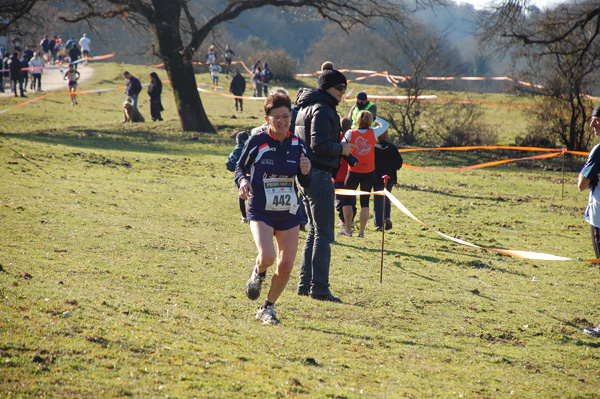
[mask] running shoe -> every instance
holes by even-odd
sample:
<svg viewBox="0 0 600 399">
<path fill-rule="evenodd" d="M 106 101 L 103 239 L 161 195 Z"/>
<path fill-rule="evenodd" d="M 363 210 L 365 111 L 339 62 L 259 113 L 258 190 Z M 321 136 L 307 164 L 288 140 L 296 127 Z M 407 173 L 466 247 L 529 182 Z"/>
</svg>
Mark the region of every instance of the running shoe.
<svg viewBox="0 0 600 399">
<path fill-rule="evenodd" d="M 583 328 L 583 333 L 588 335 L 596 337 L 600 337 L 600 325 L 596 327 L 589 329 L 588 328 L 584 329 Z"/>
<path fill-rule="evenodd" d="M 276 325 L 280 323 L 276 316 L 274 308 L 274 305 L 270 305 L 266 307 L 262 306 L 258 309 L 258 310 L 256 314 L 256 319 L 263 322 L 265 324 L 271 324 Z"/>
<path fill-rule="evenodd" d="M 249 279 L 246 285 L 246 293 L 247 297 L 251 300 L 255 300 L 259 298 L 261 291 L 262 284 L 265 278 L 265 277 L 260 276 L 259 272 L 257 267 L 255 266 Z"/>
<path fill-rule="evenodd" d="M 352 234 L 352 231 L 348 232 L 347 233 L 345 229 L 342 230 L 342 231 L 337 234 L 339 235 L 350 236 L 351 238 Z"/>
<path fill-rule="evenodd" d="M 391 219 L 387 218 L 385 221 L 385 230 L 388 230 L 392 229 L 392 223 Z"/>
<path fill-rule="evenodd" d="M 358 238 L 364 238 L 364 233 L 359 233 L 358 236 Z"/>
</svg>

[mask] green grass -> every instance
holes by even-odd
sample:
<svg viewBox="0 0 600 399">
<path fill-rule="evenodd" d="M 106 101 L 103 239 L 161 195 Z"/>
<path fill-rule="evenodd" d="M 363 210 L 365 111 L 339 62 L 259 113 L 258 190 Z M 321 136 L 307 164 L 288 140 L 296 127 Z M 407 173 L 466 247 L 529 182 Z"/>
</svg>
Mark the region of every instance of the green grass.
<svg viewBox="0 0 600 399">
<path fill-rule="evenodd" d="M 166 123 L 123 126 L 119 123 L 123 93 L 117 91 L 83 98 L 74 110 L 56 97 L 3 113 L 0 143 L 0 397 L 211 398 L 266 397 L 330 398 L 449 397 L 588 398 L 599 397 L 600 340 L 584 336 L 580 329 L 600 323 L 597 266 L 581 262 L 529 261 L 456 245 L 393 210 L 394 229 L 386 234 L 383 284 L 379 283 L 381 237 L 369 226 L 365 239 L 339 237 L 333 247 L 331 282 L 333 292 L 344 300 L 343 304 L 320 303 L 295 294 L 299 256 L 289 285 L 276 306 L 282 326 L 264 326 L 253 319 L 256 305 L 245 297 L 244 286 L 257 252 L 247 225 L 239 223 L 235 186 L 224 164 L 233 143 L 228 134 L 261 123 L 260 103 L 249 103 L 245 115 L 233 117 L 231 100 L 203 94 L 207 110 L 220 133 L 214 135 L 182 133 L 166 92 Z M 437 230 L 485 246 L 543 252 L 577 258 L 593 258 L 588 229 L 582 214 L 588 196 L 576 189 L 577 166 L 585 161 L 580 157 L 569 159 L 563 198 L 561 160 L 522 163 L 464 172 L 399 171 L 400 184 L 393 192 L 416 216 Z M 465 166 L 495 157 L 519 157 L 514 153 L 426 153 L 405 153 L 405 163 L 432 167 Z M 119 86 L 121 66 L 100 63 L 88 88 Z M 0 109 L 6 109 L 13 99 L 0 99 Z"/>
</svg>

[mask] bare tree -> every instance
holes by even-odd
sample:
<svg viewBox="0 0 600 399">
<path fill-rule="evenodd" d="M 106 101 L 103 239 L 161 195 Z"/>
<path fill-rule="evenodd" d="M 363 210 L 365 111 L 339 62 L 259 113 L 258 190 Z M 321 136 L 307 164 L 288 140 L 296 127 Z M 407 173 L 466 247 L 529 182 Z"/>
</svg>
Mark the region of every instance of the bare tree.
<svg viewBox="0 0 600 399">
<path fill-rule="evenodd" d="M 417 141 L 420 130 L 418 124 L 423 112 L 423 103 L 419 98 L 432 86 L 432 81 L 425 78 L 440 74 L 445 77 L 447 73 L 453 74 L 449 70 L 450 64 L 459 69 L 460 61 L 454 57 L 449 44 L 443 34 L 432 30 L 415 21 L 405 24 L 402 30 L 392 32 L 386 47 L 379 49 L 380 56 L 391 74 L 405 76 L 406 80 L 398 85 L 407 100 L 389 104 L 382 108 L 392 128 L 398 133 L 401 142 L 408 145 L 412 145 Z"/>
<path fill-rule="evenodd" d="M 214 128 L 211 124 L 204 110 L 196 84 L 193 67 L 194 55 L 203 43 L 220 24 L 238 18 L 244 11 L 269 6 L 284 7 L 306 17 L 317 17 L 333 21 L 346 30 L 355 25 L 363 25 L 370 26 L 380 19 L 391 21 L 401 20 L 403 15 L 409 11 L 402 3 L 392 0 L 237 0 L 217 1 L 205 0 L 199 1 L 175 0 L 70 0 L 79 6 L 80 10 L 73 14 L 61 16 L 65 20 L 71 22 L 86 20 L 120 18 L 133 25 L 151 30 L 156 41 L 155 54 L 162 59 L 171 83 L 183 131 L 199 131 L 214 132 Z M 19 0 L 23 5 L 41 2 L 45 0 Z M 443 0 L 414 0 L 418 3 L 439 3 Z"/>
<path fill-rule="evenodd" d="M 556 137 L 570 150 L 586 150 L 591 141 L 591 135 L 586 126 L 591 103 L 584 94 L 597 88 L 600 75 L 600 8 L 597 1 L 588 1 L 567 5 L 562 5 L 554 9 L 545 11 L 527 8 L 526 2 L 522 0 L 506 0 L 492 12 L 482 24 L 481 39 L 486 43 L 493 43 L 505 51 L 512 51 L 515 58 L 526 60 L 525 68 L 520 67 L 515 74 L 522 80 L 538 83 L 535 87 L 519 86 L 517 90 L 528 95 L 535 94 L 542 111 L 537 118 L 544 119 L 548 135 Z"/>
</svg>

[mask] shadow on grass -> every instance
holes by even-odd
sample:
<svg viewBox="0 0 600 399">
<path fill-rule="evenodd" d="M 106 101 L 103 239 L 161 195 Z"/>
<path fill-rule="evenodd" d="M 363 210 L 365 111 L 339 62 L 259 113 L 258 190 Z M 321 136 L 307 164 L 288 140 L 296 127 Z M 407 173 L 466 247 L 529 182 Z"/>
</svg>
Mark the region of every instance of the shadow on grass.
<svg viewBox="0 0 600 399">
<path fill-rule="evenodd" d="M 338 330 L 334 331 L 321 328 L 311 327 L 298 327 L 298 329 L 332 335 L 336 337 L 342 336 L 349 338 L 370 341 L 375 341 L 380 340 L 376 337 L 365 335 L 361 335 L 351 334 L 346 332 L 342 332 Z M 446 345 L 429 344 L 415 341 L 411 340 L 407 340 L 389 339 L 390 342 L 397 344 L 411 346 L 417 346 L 426 347 L 434 349 L 446 349 L 451 350 L 457 352 L 462 352 L 462 349 Z M 337 341 L 340 338 L 336 338 Z"/>
<path fill-rule="evenodd" d="M 42 144 L 57 145 L 82 149 L 113 150 L 146 153 L 165 153 L 183 155 L 225 155 L 211 146 L 199 146 L 195 145 L 186 150 L 185 144 L 233 144 L 229 138 L 217 134 L 182 132 L 175 130 L 173 126 L 155 125 L 153 126 L 124 126 L 119 128 L 109 127 L 105 129 L 97 128 L 72 127 L 64 130 L 39 131 L 30 133 L 0 133 L 0 137 L 8 141 L 14 139 Z M 180 148 L 172 148 L 172 145 L 178 145 Z"/>
</svg>

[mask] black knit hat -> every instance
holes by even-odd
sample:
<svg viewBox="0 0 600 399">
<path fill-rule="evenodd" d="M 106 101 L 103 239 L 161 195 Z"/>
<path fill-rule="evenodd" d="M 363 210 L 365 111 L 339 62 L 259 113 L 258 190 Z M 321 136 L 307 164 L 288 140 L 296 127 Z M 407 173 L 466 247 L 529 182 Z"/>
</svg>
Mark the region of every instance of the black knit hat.
<svg viewBox="0 0 600 399">
<path fill-rule="evenodd" d="M 326 90 L 338 84 L 347 84 L 347 80 L 345 76 L 340 72 L 336 70 L 325 70 L 321 72 L 318 78 L 317 84 L 317 88 L 321 90 Z"/>
<path fill-rule="evenodd" d="M 236 138 L 236 143 L 239 144 L 243 144 L 248 140 L 249 136 L 247 132 L 245 131 L 241 131 L 237 133 Z"/>
<path fill-rule="evenodd" d="M 600 117 L 600 105 L 596 106 L 592 112 L 592 117 Z"/>
</svg>

